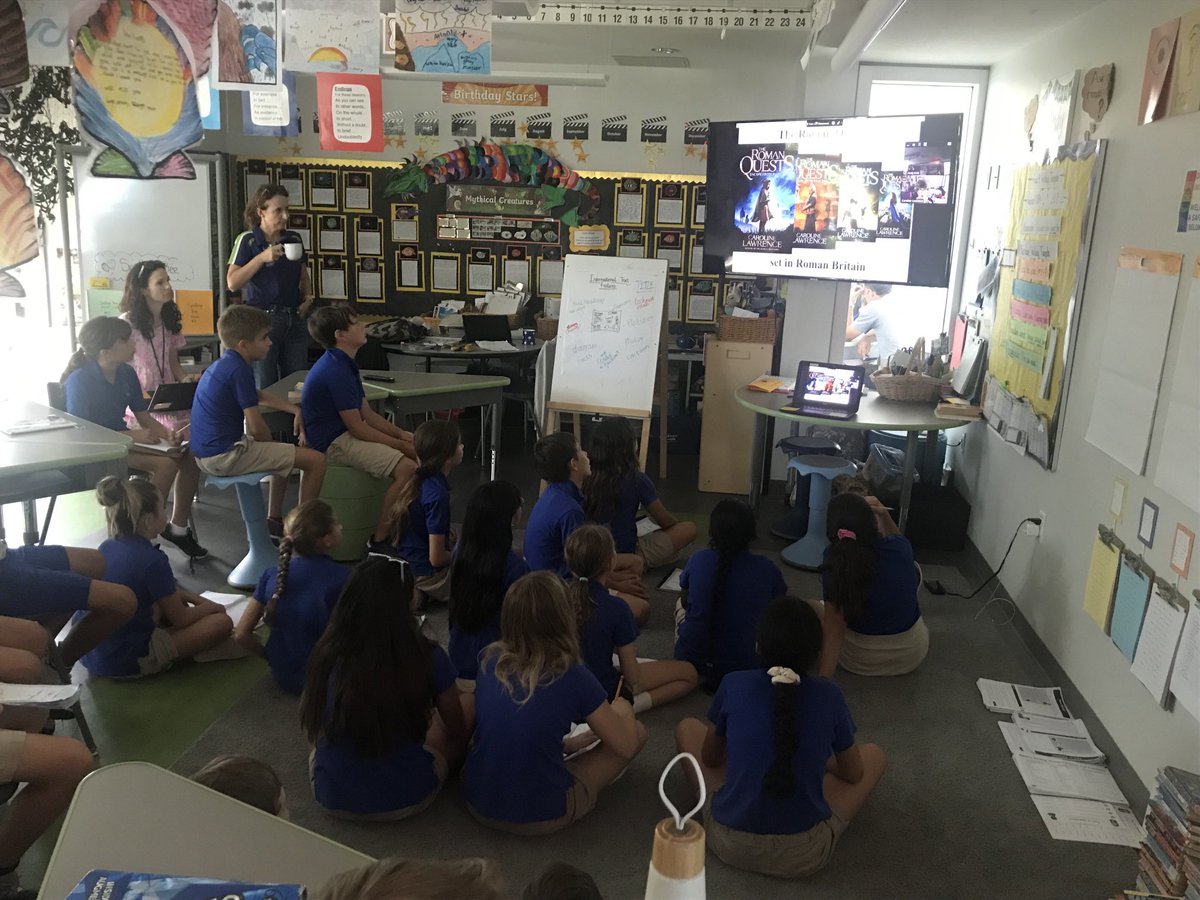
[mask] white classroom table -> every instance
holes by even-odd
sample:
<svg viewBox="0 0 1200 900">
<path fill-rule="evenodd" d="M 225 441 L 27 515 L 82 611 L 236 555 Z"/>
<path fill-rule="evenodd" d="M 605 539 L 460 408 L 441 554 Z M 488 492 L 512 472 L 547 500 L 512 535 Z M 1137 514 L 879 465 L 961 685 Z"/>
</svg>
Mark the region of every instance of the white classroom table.
<svg viewBox="0 0 1200 900">
<path fill-rule="evenodd" d="M 312 892 L 334 874 L 372 862 L 373 858 L 149 763 L 127 762 L 104 767 L 88 775 L 79 786 L 66 815 L 38 896 L 39 900 L 62 900 L 92 868 L 259 882 L 302 883 Z"/>
</svg>

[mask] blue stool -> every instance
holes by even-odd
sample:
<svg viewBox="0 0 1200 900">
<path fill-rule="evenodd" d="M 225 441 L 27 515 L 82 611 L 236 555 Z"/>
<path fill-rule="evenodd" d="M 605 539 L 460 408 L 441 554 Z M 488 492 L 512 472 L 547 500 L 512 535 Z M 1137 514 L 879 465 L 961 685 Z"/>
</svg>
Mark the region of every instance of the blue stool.
<svg viewBox="0 0 1200 900">
<path fill-rule="evenodd" d="M 787 470 L 787 481 L 785 489 L 785 503 L 793 508 L 771 525 L 771 534 L 789 541 L 801 540 L 807 532 L 809 515 L 808 498 L 810 489 L 808 476 L 800 476 L 789 466 Z M 796 457 L 810 455 L 841 456 L 841 448 L 839 444 L 827 438 L 793 435 L 784 437 L 777 442 L 777 449 L 782 450 L 790 461 Z"/>
<path fill-rule="evenodd" d="M 828 543 L 826 536 L 825 521 L 832 480 L 840 474 L 853 475 L 857 470 L 852 462 L 836 457 L 813 455 L 795 457 L 789 461 L 788 468 L 798 474 L 811 476 L 808 500 L 809 515 L 807 532 L 803 538 L 785 548 L 781 554 L 784 561 L 796 567 L 815 570 L 822 564 L 824 551 Z"/>
<path fill-rule="evenodd" d="M 266 472 L 255 472 L 232 476 L 207 476 L 206 483 L 220 489 L 232 486 L 236 489 L 240 510 L 245 524 L 248 543 L 248 553 L 230 573 L 227 579 L 228 584 L 236 588 L 253 589 L 264 571 L 278 561 L 278 551 L 272 543 L 267 520 L 267 512 L 262 493 L 260 482 L 272 473 Z"/>
</svg>

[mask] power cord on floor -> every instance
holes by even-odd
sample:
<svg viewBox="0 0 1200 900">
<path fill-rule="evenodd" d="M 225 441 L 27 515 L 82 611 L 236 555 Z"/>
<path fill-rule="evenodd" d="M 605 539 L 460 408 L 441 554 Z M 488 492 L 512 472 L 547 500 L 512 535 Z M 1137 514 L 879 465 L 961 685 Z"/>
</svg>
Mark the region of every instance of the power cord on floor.
<svg viewBox="0 0 1200 900">
<path fill-rule="evenodd" d="M 964 595 L 959 593 L 946 591 L 939 581 L 925 581 L 924 585 L 930 592 L 935 594 L 971 600 L 981 592 L 993 579 L 997 578 L 1006 562 L 1022 527 L 1027 523 L 1041 524 L 1041 519 L 1037 517 L 1027 517 L 1020 521 L 1016 528 L 1000 564 L 970 595 Z"/>
</svg>

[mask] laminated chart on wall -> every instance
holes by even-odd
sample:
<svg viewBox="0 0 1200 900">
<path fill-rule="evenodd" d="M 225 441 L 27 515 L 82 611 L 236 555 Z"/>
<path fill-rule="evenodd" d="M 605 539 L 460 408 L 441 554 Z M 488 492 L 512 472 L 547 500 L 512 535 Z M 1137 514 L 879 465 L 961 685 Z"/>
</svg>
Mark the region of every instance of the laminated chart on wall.
<svg viewBox="0 0 1200 900">
<path fill-rule="evenodd" d="M 996 428 L 1016 448 L 1026 450 L 1046 467 L 1051 466 L 1079 314 L 1079 307 L 1105 151 L 1103 140 L 1060 148 L 1059 159 L 1043 165 L 1026 166 L 1014 173 L 1004 247 L 1013 263 L 1001 265 L 988 365 L 990 376 L 1016 401 L 1028 401 L 1023 407 L 1005 402 L 1022 419 L 1011 428 Z"/>
<path fill-rule="evenodd" d="M 1185 292 L 1182 328 L 1177 330 L 1171 341 L 1175 360 L 1173 377 L 1163 393 L 1163 423 L 1153 478 L 1154 484 L 1195 511 L 1200 512 L 1200 466 L 1196 462 L 1197 449 L 1200 445 L 1200 316 L 1200 258 L 1194 264 L 1190 284 Z"/>
<path fill-rule="evenodd" d="M 1195 719 L 1200 720 L 1200 592 L 1192 592 L 1196 598 L 1189 606 L 1187 617 L 1181 635 L 1171 676 L 1170 689 L 1178 704 L 1187 710 Z"/>
<path fill-rule="evenodd" d="M 1095 539 L 1085 587 L 1084 610 L 1089 616 L 1105 633 L 1109 633 L 1112 614 L 1113 603 L 1123 544 L 1109 529 L 1099 525 L 1099 533 Z"/>
<path fill-rule="evenodd" d="M 1115 645 L 1132 663 L 1142 627 L 1153 581 L 1153 572 L 1134 556 L 1126 552 L 1122 556 L 1112 614 L 1110 634 Z"/>
<path fill-rule="evenodd" d="M 1177 591 L 1159 579 L 1155 583 L 1149 600 L 1131 668 L 1133 673 L 1151 693 L 1160 705 L 1169 706 L 1169 682 L 1187 613 L 1187 607 Z"/>
<path fill-rule="evenodd" d="M 1128 247 L 1122 249 L 1113 283 L 1091 414 L 1086 440 L 1138 475 L 1144 474 L 1182 264 L 1182 255 Z"/>
</svg>

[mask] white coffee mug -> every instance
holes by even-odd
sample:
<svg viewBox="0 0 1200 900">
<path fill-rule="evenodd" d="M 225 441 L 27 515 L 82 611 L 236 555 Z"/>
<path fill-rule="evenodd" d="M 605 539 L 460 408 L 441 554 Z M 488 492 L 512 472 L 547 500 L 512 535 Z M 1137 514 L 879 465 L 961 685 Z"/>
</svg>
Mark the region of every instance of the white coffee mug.
<svg viewBox="0 0 1200 900">
<path fill-rule="evenodd" d="M 304 252 L 302 244 L 298 242 L 291 242 L 283 244 L 285 257 L 289 260 L 294 261 L 300 260 Z"/>
</svg>

